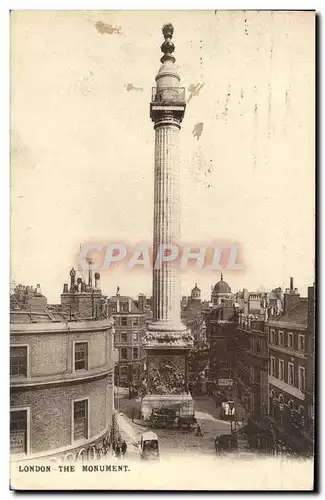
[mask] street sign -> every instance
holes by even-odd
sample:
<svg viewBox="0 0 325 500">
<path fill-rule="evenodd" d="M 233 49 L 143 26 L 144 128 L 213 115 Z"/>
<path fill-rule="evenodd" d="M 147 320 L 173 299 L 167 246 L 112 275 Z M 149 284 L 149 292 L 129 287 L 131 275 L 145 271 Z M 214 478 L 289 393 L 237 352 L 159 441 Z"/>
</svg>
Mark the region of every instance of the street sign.
<svg viewBox="0 0 325 500">
<path fill-rule="evenodd" d="M 233 379 L 218 379 L 218 386 L 223 387 L 232 387 L 233 385 Z"/>
</svg>

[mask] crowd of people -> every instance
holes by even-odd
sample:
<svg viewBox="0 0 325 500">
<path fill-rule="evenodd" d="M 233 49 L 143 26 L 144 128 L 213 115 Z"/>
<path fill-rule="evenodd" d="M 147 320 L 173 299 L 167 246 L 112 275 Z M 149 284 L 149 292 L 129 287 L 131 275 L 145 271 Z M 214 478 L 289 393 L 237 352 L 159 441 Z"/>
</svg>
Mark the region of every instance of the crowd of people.
<svg viewBox="0 0 325 500">
<path fill-rule="evenodd" d="M 175 363 L 169 359 L 163 360 L 163 359 L 159 361 L 159 366 L 151 366 L 149 379 L 150 381 L 150 391 L 156 394 L 180 394 L 184 392 L 185 384 L 185 366 L 180 365 Z"/>
<path fill-rule="evenodd" d="M 112 448 L 114 455 L 118 458 L 124 458 L 125 455 L 127 451 L 127 445 L 125 440 L 119 440 L 115 443 L 113 443 Z"/>
</svg>

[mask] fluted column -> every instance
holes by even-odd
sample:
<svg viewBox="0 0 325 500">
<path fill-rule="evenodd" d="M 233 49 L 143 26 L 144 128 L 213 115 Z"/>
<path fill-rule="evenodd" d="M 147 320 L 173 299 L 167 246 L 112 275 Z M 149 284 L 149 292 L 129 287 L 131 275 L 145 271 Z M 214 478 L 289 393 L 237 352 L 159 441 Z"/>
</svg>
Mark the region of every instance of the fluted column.
<svg viewBox="0 0 325 500">
<path fill-rule="evenodd" d="M 180 188 L 179 155 L 179 137 L 180 125 L 184 116 L 186 106 L 185 97 L 185 90 L 180 85 L 180 79 L 173 54 L 175 47 L 172 41 L 173 29 L 172 24 L 166 24 L 162 29 L 165 40 L 161 46 L 161 50 L 164 54 L 160 60 L 162 64 L 156 76 L 156 86 L 153 90 L 150 108 L 150 115 L 155 128 L 154 217 L 153 242 L 153 261 L 155 265 L 158 256 L 164 251 L 164 245 L 175 245 L 179 250 L 180 238 Z M 186 328 L 181 324 L 180 307 L 181 294 L 180 285 L 180 274 L 179 261 L 175 260 L 161 262 L 158 267 L 153 269 L 153 320 L 148 327 L 149 331 L 154 332 L 155 339 L 167 332 L 173 332 L 173 339 L 178 341 L 177 334 L 181 338 Z"/>
<path fill-rule="evenodd" d="M 156 125 L 155 140 L 155 176 L 154 199 L 154 235 L 153 248 L 155 261 L 161 245 L 167 244 L 180 245 L 180 204 L 179 181 L 179 125 L 172 123 L 158 124 Z M 163 262 L 159 269 L 153 269 L 153 307 L 154 321 L 168 323 L 177 329 L 180 325 L 180 284 L 179 267 L 175 261 Z"/>
</svg>

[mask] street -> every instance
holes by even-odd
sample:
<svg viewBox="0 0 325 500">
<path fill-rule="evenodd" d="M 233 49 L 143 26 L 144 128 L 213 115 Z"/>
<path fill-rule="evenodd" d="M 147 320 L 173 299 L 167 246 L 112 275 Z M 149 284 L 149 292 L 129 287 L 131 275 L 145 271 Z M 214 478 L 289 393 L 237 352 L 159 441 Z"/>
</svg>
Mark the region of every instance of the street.
<svg viewBox="0 0 325 500">
<path fill-rule="evenodd" d="M 196 428 L 190 430 L 180 429 L 162 429 L 158 428 L 152 429 L 157 435 L 159 439 L 161 457 L 168 456 L 183 454 L 197 455 L 198 454 L 208 456 L 215 455 L 214 442 L 216 436 L 224 434 L 230 433 L 231 427 L 231 423 L 220 419 L 220 407 L 216 408 L 214 400 L 208 396 L 194 397 L 195 407 L 195 416 L 202 429 L 203 436 L 196 436 Z M 133 432 L 133 438 L 139 442 L 142 433 L 148 430 L 148 427 L 142 426 L 138 418 L 141 403 L 140 398 L 136 399 L 128 399 L 127 391 L 119 388 L 118 393 L 118 403 L 120 415 L 125 421 L 125 427 L 132 426 Z M 132 413 L 135 414 L 135 422 L 132 422 Z"/>
</svg>

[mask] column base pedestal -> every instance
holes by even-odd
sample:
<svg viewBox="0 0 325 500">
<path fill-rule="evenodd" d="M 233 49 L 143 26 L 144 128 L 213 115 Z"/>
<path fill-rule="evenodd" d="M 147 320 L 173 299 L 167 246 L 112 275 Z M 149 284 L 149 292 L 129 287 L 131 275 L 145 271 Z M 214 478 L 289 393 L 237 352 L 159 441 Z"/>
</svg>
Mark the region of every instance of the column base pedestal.
<svg viewBox="0 0 325 500">
<path fill-rule="evenodd" d="M 149 421 L 153 409 L 165 408 L 172 409 L 176 410 L 177 416 L 192 416 L 194 413 L 194 402 L 190 394 L 182 394 L 178 395 L 146 395 L 143 399 L 141 405 L 141 419 L 145 421 Z"/>
</svg>

